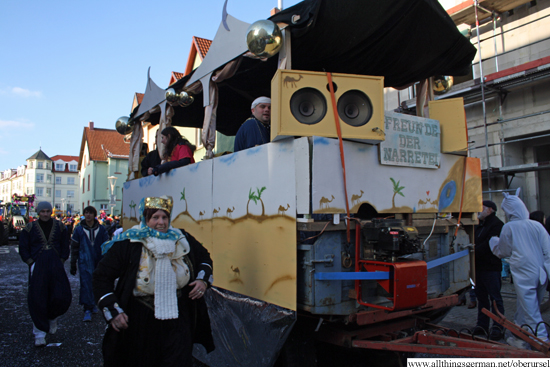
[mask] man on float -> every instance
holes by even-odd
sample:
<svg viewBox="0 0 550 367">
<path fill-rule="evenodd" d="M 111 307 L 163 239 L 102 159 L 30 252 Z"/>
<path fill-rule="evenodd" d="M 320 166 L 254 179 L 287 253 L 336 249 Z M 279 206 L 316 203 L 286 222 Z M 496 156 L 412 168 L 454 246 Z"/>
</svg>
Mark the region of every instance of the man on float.
<svg viewBox="0 0 550 367">
<path fill-rule="evenodd" d="M 252 116 L 243 123 L 236 134 L 234 146 L 234 152 L 236 152 L 256 146 L 268 143 L 270 139 L 271 103 L 271 99 L 264 96 L 258 98 L 253 101 L 251 106 Z"/>
</svg>

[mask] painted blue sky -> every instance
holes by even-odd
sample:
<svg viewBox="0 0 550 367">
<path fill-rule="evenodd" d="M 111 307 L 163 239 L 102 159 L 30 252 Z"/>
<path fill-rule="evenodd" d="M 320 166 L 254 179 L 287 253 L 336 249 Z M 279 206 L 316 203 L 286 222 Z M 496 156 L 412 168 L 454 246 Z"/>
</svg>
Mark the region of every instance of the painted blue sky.
<svg viewBox="0 0 550 367">
<path fill-rule="evenodd" d="M 220 23 L 224 0 L 191 1 L 187 0 L 127 1 L 74 1 L 2 0 L 0 4 L 0 124 L 0 171 L 26 164 L 25 160 L 41 148 L 48 155 L 79 155 L 83 129 L 90 121 L 94 121 L 95 127 L 113 129 L 118 116 L 129 115 L 134 92 L 144 93 L 147 79 L 147 69 L 151 66 L 151 77 L 161 88 L 167 88 L 172 71 L 184 72 L 193 36 L 213 39 Z M 228 0 L 227 12 L 234 17 L 248 23 L 269 17 L 271 9 L 277 6 L 277 0 Z M 283 7 L 287 8 L 300 1 L 284 0 Z"/>
</svg>

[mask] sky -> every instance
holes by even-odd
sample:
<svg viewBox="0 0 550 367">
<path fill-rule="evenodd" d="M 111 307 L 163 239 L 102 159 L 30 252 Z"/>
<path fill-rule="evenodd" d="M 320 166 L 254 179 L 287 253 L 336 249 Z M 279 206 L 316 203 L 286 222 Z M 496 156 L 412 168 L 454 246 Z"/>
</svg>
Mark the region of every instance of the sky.
<svg viewBox="0 0 550 367">
<path fill-rule="evenodd" d="M 151 79 L 162 88 L 167 88 L 172 71 L 184 72 L 193 35 L 212 40 L 221 21 L 224 0 L 164 0 L 148 1 L 136 0 L 84 1 L 52 0 L 1 0 L 0 5 L 0 122 L 0 171 L 24 165 L 27 159 L 40 149 L 50 157 L 57 155 L 79 156 L 84 127 L 92 120 L 95 127 L 113 129 L 118 116 L 129 116 L 134 94 L 145 92 L 148 70 L 151 66 Z M 249 23 L 270 17 L 270 10 L 278 5 L 277 0 L 228 0 L 227 13 L 240 20 Z M 298 0 L 283 0 L 283 9 L 300 2 Z"/>
</svg>

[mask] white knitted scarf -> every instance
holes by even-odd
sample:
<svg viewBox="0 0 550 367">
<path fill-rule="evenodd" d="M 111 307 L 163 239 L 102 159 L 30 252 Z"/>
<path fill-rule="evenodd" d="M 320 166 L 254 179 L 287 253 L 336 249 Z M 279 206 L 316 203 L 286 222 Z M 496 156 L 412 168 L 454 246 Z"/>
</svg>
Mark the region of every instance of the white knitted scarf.
<svg viewBox="0 0 550 367">
<path fill-rule="evenodd" d="M 152 252 L 156 259 L 155 274 L 154 302 L 155 306 L 155 318 L 161 320 L 174 319 L 178 319 L 177 290 L 177 285 L 176 276 L 171 264 L 171 255 L 175 252 L 176 246 L 176 241 L 169 239 L 161 239 L 153 237 L 148 237 L 145 246 Z"/>
</svg>

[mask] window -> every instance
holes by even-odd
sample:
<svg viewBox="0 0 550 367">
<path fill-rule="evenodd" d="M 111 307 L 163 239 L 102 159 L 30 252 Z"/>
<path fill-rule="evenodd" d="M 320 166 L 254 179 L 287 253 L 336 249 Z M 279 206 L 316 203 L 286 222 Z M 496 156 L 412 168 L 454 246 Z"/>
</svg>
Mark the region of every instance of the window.
<svg viewBox="0 0 550 367">
<path fill-rule="evenodd" d="M 64 169 L 64 163 L 56 163 L 55 166 L 55 170 L 58 171 L 63 171 Z"/>
<path fill-rule="evenodd" d="M 45 168 L 48 169 L 49 169 L 49 162 L 46 162 L 45 164 Z"/>
<path fill-rule="evenodd" d="M 69 171 L 77 171 L 77 164 L 70 164 L 69 167 Z"/>
<path fill-rule="evenodd" d="M 34 162 L 30 161 L 32 162 L 29 162 L 29 168 L 31 168 L 31 170 L 34 166 Z"/>
<path fill-rule="evenodd" d="M 82 181 L 82 193 L 86 192 L 85 191 L 85 178 L 83 178 Z"/>
<path fill-rule="evenodd" d="M 46 181 L 47 183 L 51 183 L 52 181 L 52 175 L 50 174 L 47 175 L 47 179 Z"/>
<path fill-rule="evenodd" d="M 51 197 L 52 193 L 52 189 L 50 188 L 46 188 L 46 197 Z"/>
<path fill-rule="evenodd" d="M 100 204 L 100 210 L 107 210 L 108 205 L 106 204 Z"/>
<path fill-rule="evenodd" d="M 90 191 L 90 175 L 88 175 L 88 185 L 87 190 Z"/>
<path fill-rule="evenodd" d="M 67 190 L 67 198 L 74 198 L 74 190 Z"/>
<path fill-rule="evenodd" d="M 55 197 L 61 197 L 61 190 L 55 190 Z"/>
<path fill-rule="evenodd" d="M 67 184 L 70 185 L 74 185 L 75 183 L 75 178 L 73 177 L 68 177 L 67 180 Z"/>
<path fill-rule="evenodd" d="M 55 209 L 57 210 L 61 210 L 61 204 L 57 203 L 55 205 Z"/>
<path fill-rule="evenodd" d="M 60 177 L 56 177 L 55 183 L 58 184 L 62 184 L 62 178 Z"/>
<path fill-rule="evenodd" d="M 36 190 L 36 196 L 44 196 L 44 188 L 40 187 L 37 187 Z"/>
<path fill-rule="evenodd" d="M 32 175 L 31 174 L 27 174 L 27 181 L 28 183 L 32 182 Z"/>
<path fill-rule="evenodd" d="M 72 213 L 74 210 L 74 204 L 67 204 L 67 211 L 68 213 Z"/>
<path fill-rule="evenodd" d="M 29 195 L 33 194 L 33 189 L 32 187 L 28 187 L 26 190 L 27 195 Z"/>
<path fill-rule="evenodd" d="M 44 174 L 39 173 L 39 174 L 36 175 L 36 182 L 39 183 L 43 183 L 44 181 Z"/>
<path fill-rule="evenodd" d="M 37 169 L 43 169 L 43 162 L 37 162 Z"/>
</svg>

